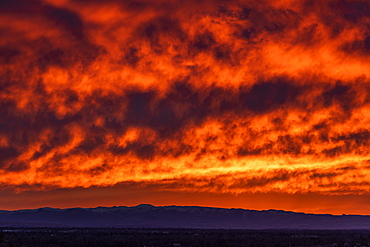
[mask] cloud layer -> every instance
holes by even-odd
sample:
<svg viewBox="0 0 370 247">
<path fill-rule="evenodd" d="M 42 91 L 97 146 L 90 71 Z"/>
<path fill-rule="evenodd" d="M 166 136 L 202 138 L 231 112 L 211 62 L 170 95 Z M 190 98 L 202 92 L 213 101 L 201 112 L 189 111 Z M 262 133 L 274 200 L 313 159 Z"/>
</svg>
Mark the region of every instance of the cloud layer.
<svg viewBox="0 0 370 247">
<path fill-rule="evenodd" d="M 18 0 L 0 2 L 0 186 L 17 190 L 29 190 L 134 184 L 138 186 L 157 186 L 164 190 L 236 193 L 252 192 L 315 193 L 334 195 L 369 194 L 370 168 L 370 103 L 369 71 L 370 37 L 370 2 L 357 0 L 301 1 L 176 1 L 109 1 L 49 0 L 41 1 Z"/>
</svg>

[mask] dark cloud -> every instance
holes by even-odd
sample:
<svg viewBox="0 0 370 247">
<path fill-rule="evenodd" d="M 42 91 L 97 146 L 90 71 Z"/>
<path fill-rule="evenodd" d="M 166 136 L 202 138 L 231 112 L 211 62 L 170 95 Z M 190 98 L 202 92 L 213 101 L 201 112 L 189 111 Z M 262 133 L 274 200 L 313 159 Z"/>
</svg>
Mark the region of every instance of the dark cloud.
<svg viewBox="0 0 370 247">
<path fill-rule="evenodd" d="M 16 148 L 14 147 L 1 147 L 0 150 L 0 158 L 1 162 L 4 162 L 17 157 L 22 153 Z"/>
<path fill-rule="evenodd" d="M 39 1 L 29 0 L 31 1 L 23 0 L 16 0 L 12 1 L 6 0 L 1 0 L 0 3 L 0 12 L 5 13 L 28 14 L 26 13 L 30 12 L 34 12 L 38 10 L 40 6 L 41 6 Z"/>
<path fill-rule="evenodd" d="M 330 32 L 329 38 L 338 38 L 340 34 L 349 29 L 355 28 L 366 29 L 366 23 L 365 18 L 369 15 L 369 11 L 370 7 L 369 2 L 361 0 L 350 1 L 346 0 L 334 0 L 322 2 L 309 0 L 304 2 L 302 6 L 302 12 L 303 10 L 307 13 L 315 13 L 320 19 L 321 24 L 323 24 L 327 27 Z"/>
<path fill-rule="evenodd" d="M 353 150 L 350 150 L 347 146 L 343 145 L 339 145 L 341 146 L 333 147 L 335 148 L 325 149 L 322 152 L 322 153 L 331 158 L 338 156 L 342 154 L 350 153 Z"/>
<path fill-rule="evenodd" d="M 139 125 L 150 125 L 151 123 L 151 118 L 152 114 L 151 103 L 154 99 L 155 97 L 155 93 L 153 92 L 132 92 L 127 95 L 128 103 L 127 107 L 126 118 L 125 120 L 129 123 L 131 123 Z"/>
<path fill-rule="evenodd" d="M 190 50 L 194 50 L 194 49 L 200 52 L 205 51 L 212 49 L 216 42 L 214 38 L 214 35 L 209 31 L 207 31 L 203 33 L 197 35 L 192 43 L 192 47 L 190 47 Z"/>
<path fill-rule="evenodd" d="M 162 132 L 165 132 L 166 130 L 173 129 L 178 129 L 181 124 L 175 112 L 175 111 L 168 102 L 164 101 L 163 101 L 159 103 L 157 110 L 157 112 L 155 112 L 156 116 L 153 120 L 153 121 L 158 127 L 157 129 Z"/>
<path fill-rule="evenodd" d="M 282 173 L 273 174 L 276 176 L 271 176 L 251 177 L 253 178 L 247 180 L 243 179 L 238 179 L 240 180 L 235 181 L 231 188 L 248 188 L 263 187 L 277 182 L 288 181 L 292 175 L 293 177 L 294 175 L 287 172 L 280 172 Z"/>
<path fill-rule="evenodd" d="M 51 21 L 55 25 L 61 28 L 71 34 L 74 38 L 82 40 L 85 39 L 84 32 L 84 25 L 81 19 L 78 14 L 68 9 L 58 8 L 51 5 L 46 4 L 41 1 L 33 0 L 28 1 L 26 0 L 17 0 L 13 1 L 3 0 L 0 3 L 1 8 L 0 13 L 7 13 L 19 15 L 26 15 L 33 16 L 32 18 L 40 17 L 40 15 Z"/>
<path fill-rule="evenodd" d="M 334 143 L 337 145 L 334 147 L 329 149 L 325 149 L 324 148 L 323 153 L 329 157 L 336 157 L 343 154 L 349 154 L 353 152 L 354 152 L 358 154 L 366 154 L 367 152 L 366 146 L 367 147 L 368 146 L 370 138 L 370 133 L 366 130 L 363 131 L 355 133 L 350 133 L 347 135 L 343 135 L 335 136 L 330 138 L 330 142 Z"/>
<path fill-rule="evenodd" d="M 49 66 L 57 66 L 63 68 L 64 68 L 71 65 L 71 61 L 68 61 L 65 53 L 62 49 L 56 49 L 47 51 L 43 54 L 42 54 L 38 60 L 40 67 L 40 68 L 45 69 Z"/>
<path fill-rule="evenodd" d="M 320 41 L 320 39 L 318 39 L 319 32 L 318 29 L 318 24 L 316 23 L 302 29 L 303 30 L 298 31 L 296 40 L 292 42 L 303 45 L 307 47 L 313 47 L 311 46 L 318 44 L 316 43 Z"/>
<path fill-rule="evenodd" d="M 370 51 L 370 36 L 366 36 L 364 40 L 356 40 L 348 42 L 344 44 L 340 47 L 341 50 L 349 54 L 358 55 L 363 55 L 368 56 L 368 55 Z"/>
<path fill-rule="evenodd" d="M 163 17 L 156 18 L 149 21 L 140 26 L 137 31 L 137 34 L 141 36 L 150 43 L 151 47 L 154 52 L 160 53 L 171 46 L 174 41 L 181 42 L 186 39 L 186 35 L 180 26 L 179 21 L 173 18 L 163 16 Z"/>
<path fill-rule="evenodd" d="M 148 160 L 152 159 L 155 155 L 164 155 L 158 150 L 156 150 L 156 148 L 154 144 L 147 144 L 145 139 L 140 141 L 143 141 L 141 142 L 133 142 L 129 143 L 126 147 L 122 147 L 114 145 L 110 145 L 108 149 L 110 152 L 116 155 L 124 155 L 130 152 L 134 154 L 137 157 L 144 160 Z"/>
<path fill-rule="evenodd" d="M 260 155 L 264 152 L 268 152 L 268 150 L 271 150 L 272 146 L 272 144 L 267 144 L 262 147 L 258 147 L 253 149 L 254 148 L 247 147 L 243 147 L 239 148 L 237 155 L 240 156 L 253 156 Z"/>
<path fill-rule="evenodd" d="M 28 23 L 19 25 L 37 25 L 41 28 L 30 27 L 35 37 L 32 38 L 22 31 L 17 28 L 11 27 L 6 30 L 3 39 L 6 43 L 1 45 L 0 50 L 0 63 L 7 64 L 15 61 L 15 58 L 30 61 L 30 67 L 37 66 L 44 70 L 51 66 L 56 66 L 62 68 L 69 68 L 77 64 L 86 66 L 92 63 L 98 56 L 105 52 L 101 46 L 92 43 L 85 30 L 85 22 L 78 13 L 66 8 L 61 8 L 39 1 L 29 0 L 31 1 L 17 0 L 15 1 L 1 1 L 3 6 L 0 10 L 0 14 L 6 14 L 10 18 L 14 18 L 24 22 L 27 17 Z"/>
<path fill-rule="evenodd" d="M 225 45 L 221 45 L 216 47 L 215 46 L 214 52 L 214 56 L 217 60 L 222 61 L 226 63 L 232 63 L 233 61 L 232 55 L 233 53 L 231 49 Z"/>
<path fill-rule="evenodd" d="M 7 46 L 1 46 L 0 49 L 0 64 L 6 64 L 11 63 L 16 56 L 21 54 L 21 51 L 16 48 L 11 47 Z"/>
<path fill-rule="evenodd" d="M 278 145 L 281 152 L 281 153 L 286 154 L 290 154 L 297 155 L 301 154 L 302 145 L 302 141 L 300 137 L 293 137 L 290 135 L 286 135 L 284 136 L 279 136 L 278 141 Z"/>
<path fill-rule="evenodd" d="M 135 152 L 137 156 L 143 159 L 152 159 L 155 154 L 155 146 L 150 144 L 146 144 L 148 145 L 140 145 L 137 147 L 135 147 Z M 129 148 L 131 148 L 130 146 Z"/>
<path fill-rule="evenodd" d="M 368 36 L 364 39 L 364 46 L 367 52 L 370 52 L 370 35 Z"/>
<path fill-rule="evenodd" d="M 84 27 L 83 22 L 79 16 L 79 15 L 67 9 L 58 8 L 51 6 L 46 6 L 42 9 L 46 17 L 56 24 L 56 25 L 61 27 L 68 31 L 71 35 L 80 40 L 81 40 L 85 39 L 84 32 Z"/>
<path fill-rule="evenodd" d="M 362 146 L 367 146 L 369 142 L 370 138 L 370 132 L 367 130 L 362 130 L 364 131 L 350 133 L 347 135 L 339 135 L 341 136 L 331 138 L 331 141 L 338 142 L 344 141 L 346 143 L 352 143 L 359 147 Z"/>
<path fill-rule="evenodd" d="M 104 145 L 105 143 L 105 142 L 101 136 L 97 135 L 98 136 L 94 136 L 86 138 L 83 142 L 80 143 L 76 149 L 79 150 L 83 151 L 85 153 L 90 153 L 97 148 L 98 148 Z"/>
<path fill-rule="evenodd" d="M 99 166 L 97 166 L 93 168 L 89 169 L 88 173 L 89 173 L 93 176 L 97 176 L 112 169 L 113 168 L 109 165 L 105 163 Z"/>
<path fill-rule="evenodd" d="M 336 0 L 334 1 L 329 1 L 329 5 L 333 11 L 346 20 L 355 22 L 359 21 L 359 19 L 366 17 L 370 17 L 370 4 L 368 1 L 360 0 L 351 1 L 347 0 Z"/>
<path fill-rule="evenodd" d="M 262 113 L 270 111 L 283 106 L 284 104 L 289 103 L 296 98 L 298 92 L 297 88 L 293 85 L 285 81 L 278 78 L 277 82 L 261 82 L 263 83 L 253 85 L 250 91 L 242 94 L 241 99 L 244 103 L 247 108 L 254 112 L 258 113 Z"/>
<path fill-rule="evenodd" d="M 314 173 L 310 176 L 313 180 L 314 179 L 320 178 L 318 179 L 326 178 L 330 178 L 335 177 L 339 175 L 338 173 Z"/>
<path fill-rule="evenodd" d="M 0 147 L 0 169 L 4 171 L 11 172 L 20 172 L 25 170 L 29 168 L 28 164 L 22 161 L 17 161 L 16 159 L 20 156 L 22 152 L 18 149 L 15 147 Z"/>
<path fill-rule="evenodd" d="M 348 166 L 337 168 L 337 170 L 344 170 L 342 171 L 350 170 L 354 170 L 358 169 L 354 166 L 348 165 Z"/>
<path fill-rule="evenodd" d="M 52 151 L 50 150 L 56 149 L 67 144 L 71 141 L 71 136 L 67 128 L 60 128 L 55 130 L 57 131 L 50 137 L 50 138 L 47 143 L 42 144 L 39 151 L 36 151 L 32 156 L 31 160 L 35 160 L 46 155 Z"/>
<path fill-rule="evenodd" d="M 21 172 L 30 168 L 29 164 L 28 164 L 24 162 L 17 162 L 15 163 L 10 163 L 10 164 L 6 169 L 7 171 L 12 172 Z"/>
<path fill-rule="evenodd" d="M 129 47 L 125 53 L 125 55 L 123 59 L 123 61 L 128 63 L 130 65 L 134 67 L 138 64 L 141 59 L 141 58 L 139 54 L 139 49 L 133 47 Z"/>
<path fill-rule="evenodd" d="M 322 94 L 324 106 L 328 107 L 335 103 L 340 105 L 344 110 L 349 111 L 353 108 L 355 108 L 356 107 L 354 102 L 356 98 L 355 99 L 356 92 L 352 90 L 350 86 L 346 85 L 344 85 L 339 82 L 332 88 Z"/>
</svg>

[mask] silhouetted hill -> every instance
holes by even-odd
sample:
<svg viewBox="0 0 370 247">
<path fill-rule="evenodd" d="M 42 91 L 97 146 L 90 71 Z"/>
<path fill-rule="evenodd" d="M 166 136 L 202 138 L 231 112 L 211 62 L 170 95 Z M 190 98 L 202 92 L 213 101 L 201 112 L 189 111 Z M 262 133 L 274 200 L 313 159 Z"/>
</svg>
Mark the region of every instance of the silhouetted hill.
<svg viewBox="0 0 370 247">
<path fill-rule="evenodd" d="M 370 229 L 370 216 L 347 215 L 337 216 L 325 214 L 307 214 L 276 210 L 257 211 L 255 210 L 231 209 L 190 206 L 171 206 L 157 207 L 147 204 L 143 204 L 132 207 L 127 207 L 123 206 L 117 207 L 77 208 L 62 209 L 52 208 L 45 208 L 10 211 L 0 211 L 0 227 L 95 227 L 104 228 L 108 227 L 137 228 L 194 228 L 215 229 L 219 228 L 232 229 Z"/>
</svg>

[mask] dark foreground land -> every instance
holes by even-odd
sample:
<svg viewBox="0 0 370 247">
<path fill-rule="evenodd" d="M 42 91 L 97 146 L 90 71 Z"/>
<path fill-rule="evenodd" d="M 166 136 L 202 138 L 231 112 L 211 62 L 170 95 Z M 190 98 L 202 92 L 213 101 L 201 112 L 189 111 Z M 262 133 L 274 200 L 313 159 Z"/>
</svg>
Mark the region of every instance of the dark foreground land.
<svg viewBox="0 0 370 247">
<path fill-rule="evenodd" d="M 370 230 L 235 230 L 215 229 L 211 230 L 201 229 L 148 229 L 106 228 L 102 229 L 94 228 L 0 228 L 1 237 L 0 246 L 49 246 L 53 247 L 62 246 L 90 246 L 94 247 L 115 246 L 141 247 L 145 246 L 184 247 L 232 247 L 251 246 L 255 247 L 272 246 L 285 246 L 289 247 L 306 246 L 332 246 L 330 247 L 341 246 L 370 246 Z"/>
</svg>

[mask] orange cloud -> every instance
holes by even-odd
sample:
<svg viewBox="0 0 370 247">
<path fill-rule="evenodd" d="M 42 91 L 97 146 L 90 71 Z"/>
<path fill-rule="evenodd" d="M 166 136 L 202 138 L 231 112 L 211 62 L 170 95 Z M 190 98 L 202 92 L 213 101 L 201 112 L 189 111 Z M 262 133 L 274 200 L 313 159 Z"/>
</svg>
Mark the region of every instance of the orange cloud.
<svg viewBox="0 0 370 247">
<path fill-rule="evenodd" d="M 370 125 L 369 104 L 370 4 L 366 1 L 223 1 L 153 1 L 128 1 L 82 2 L 77 0 L 55 1 L 16 1 L 0 3 L 0 138 L 0 185 L 17 191 L 99 186 L 111 186 L 128 183 L 137 183 L 144 186 L 155 185 L 161 190 L 213 193 L 315 193 L 325 195 L 369 195 L 369 157 Z"/>
</svg>

